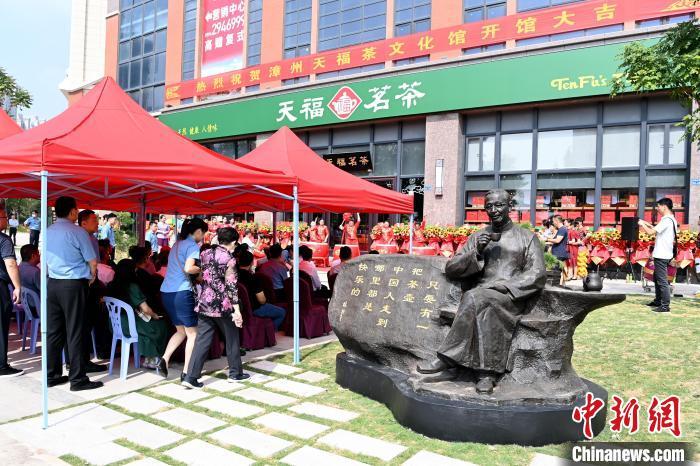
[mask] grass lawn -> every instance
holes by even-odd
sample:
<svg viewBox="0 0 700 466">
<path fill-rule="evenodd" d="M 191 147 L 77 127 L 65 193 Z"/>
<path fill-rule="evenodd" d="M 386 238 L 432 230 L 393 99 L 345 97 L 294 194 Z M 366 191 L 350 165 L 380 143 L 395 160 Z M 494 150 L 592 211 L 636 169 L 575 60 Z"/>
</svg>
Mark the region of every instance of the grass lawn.
<svg viewBox="0 0 700 466">
<path fill-rule="evenodd" d="M 700 300 L 674 299 L 672 314 L 654 314 L 644 305 L 649 298 L 631 297 L 626 302 L 595 311 L 578 328 L 575 337 L 574 365 L 578 373 L 606 388 L 611 396 L 616 394 L 625 400 L 636 396 L 640 403 L 640 431 L 633 435 L 615 434 L 607 427 L 596 441 L 676 441 L 670 433 L 648 434 L 646 409 L 653 394 L 663 399 L 670 394 L 679 396 L 682 403 L 682 441 L 697 443 L 700 429 L 700 346 Z M 329 378 L 316 384 L 328 390 L 313 397 L 310 401 L 361 413 L 358 418 L 347 423 L 327 423 L 334 429 L 340 428 L 403 445 L 409 448 L 389 463 L 382 463 L 375 458 L 353 455 L 346 451 L 335 452 L 369 464 L 401 464 L 422 449 L 482 465 L 527 465 L 537 452 L 564 458 L 568 454 L 562 446 L 549 446 L 537 448 L 513 446 L 495 446 L 467 443 L 452 443 L 431 439 L 415 433 L 399 425 L 384 405 L 339 387 L 334 381 L 336 353 L 343 351 L 338 342 L 305 349 L 301 368 L 329 374 Z M 193 405 L 162 397 L 143 390 L 151 396 L 236 424 L 265 431 L 249 421 L 230 418 Z M 120 444 L 169 464 L 176 464 L 162 452 L 174 445 L 155 450 L 145 449 L 118 439 Z M 330 448 L 317 445 L 314 439 L 305 441 L 276 432 L 268 432 L 295 442 L 297 447 L 306 444 L 325 450 Z M 291 450 L 284 450 L 273 457 L 258 461 L 258 465 L 275 464 Z M 188 437 L 180 443 L 196 438 L 217 444 L 206 436 L 179 431 Z M 66 455 L 62 459 L 73 464 L 86 464 L 77 457 Z M 276 362 L 291 364 L 292 354 L 277 357 Z M 147 415 L 129 415 L 169 427 Z M 250 452 L 219 444 L 223 447 L 250 457 Z M 264 406 L 267 412 L 277 411 L 289 413 L 286 409 Z M 215 394 L 236 399 L 233 394 Z M 111 409 L 120 410 L 117 406 L 107 404 Z M 317 422 L 313 417 L 297 415 Z M 694 460 L 700 459 L 697 452 Z"/>
</svg>

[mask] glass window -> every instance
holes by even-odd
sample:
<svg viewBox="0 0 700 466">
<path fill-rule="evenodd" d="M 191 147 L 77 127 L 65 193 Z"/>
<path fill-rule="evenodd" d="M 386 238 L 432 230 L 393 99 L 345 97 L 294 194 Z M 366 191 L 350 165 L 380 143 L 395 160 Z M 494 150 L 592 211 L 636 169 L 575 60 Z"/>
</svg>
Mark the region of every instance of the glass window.
<svg viewBox="0 0 700 466">
<path fill-rule="evenodd" d="M 531 174 L 518 174 L 516 175 L 501 175 L 500 180 L 500 187 L 510 192 L 516 204 L 516 209 L 520 210 L 527 208 L 531 205 Z"/>
<path fill-rule="evenodd" d="M 685 170 L 647 170 L 646 175 L 646 181 L 647 187 L 652 188 L 681 187 L 686 186 L 686 174 Z"/>
<path fill-rule="evenodd" d="M 141 86 L 141 60 L 137 60 L 130 63 L 130 69 L 129 88 L 133 88 Z"/>
<path fill-rule="evenodd" d="M 501 171 L 507 171 L 531 170 L 532 166 L 532 133 L 517 133 L 513 134 L 505 134 L 501 136 Z"/>
<path fill-rule="evenodd" d="M 183 37 L 182 80 L 189 80 L 194 78 L 194 59 L 196 44 L 197 0 L 185 0 L 184 15 L 184 32 Z"/>
<path fill-rule="evenodd" d="M 635 170 L 636 171 L 606 171 L 602 173 L 602 189 L 618 189 L 635 187 L 638 192 L 639 184 L 639 171 Z"/>
<path fill-rule="evenodd" d="M 402 128 L 402 140 L 425 138 L 425 120 L 414 120 L 412 121 L 408 121 L 403 123 Z"/>
<path fill-rule="evenodd" d="M 494 170 L 495 151 L 495 136 L 483 136 L 485 137 L 467 138 L 467 171 L 473 172 L 478 171 L 490 171 Z"/>
<path fill-rule="evenodd" d="M 614 123 L 618 123 L 639 122 L 641 119 L 641 104 L 639 100 L 633 100 L 629 101 L 619 101 L 605 102 L 603 108 L 603 124 Z"/>
<path fill-rule="evenodd" d="M 157 4 L 156 11 L 157 9 L 156 20 L 156 28 L 163 28 L 167 27 L 168 0 L 157 0 Z"/>
<path fill-rule="evenodd" d="M 647 163 L 650 165 L 660 165 L 664 163 L 664 151 L 665 125 L 650 125 L 648 128 L 648 156 Z"/>
<path fill-rule="evenodd" d="M 374 141 L 377 142 L 394 141 L 398 140 L 398 129 L 399 125 L 396 123 L 391 123 L 387 124 L 377 125 L 376 124 L 374 134 Z"/>
<path fill-rule="evenodd" d="M 500 0 L 464 0 L 463 5 L 464 11 L 463 22 L 467 23 L 480 21 L 486 19 L 491 19 L 501 17 L 506 15 L 506 1 Z"/>
<path fill-rule="evenodd" d="M 570 190 L 593 189 L 595 188 L 595 173 L 546 173 L 537 175 L 537 189 L 563 190 L 566 189 Z"/>
<path fill-rule="evenodd" d="M 402 144 L 401 165 L 401 175 L 421 175 L 424 173 L 425 143 L 424 141 L 418 141 L 414 142 L 405 142 Z"/>
<path fill-rule="evenodd" d="M 370 139 L 370 126 L 357 126 L 359 127 L 340 128 L 333 131 L 333 146 L 339 145 L 362 144 L 369 143 Z"/>
<path fill-rule="evenodd" d="M 373 176 L 395 176 L 397 173 L 398 143 L 386 143 L 384 144 L 375 144 L 374 147 Z"/>
<path fill-rule="evenodd" d="M 429 30 L 430 28 L 431 5 L 429 1 L 421 0 L 404 2 L 395 2 L 395 9 L 394 19 L 395 27 L 395 36 L 401 36 Z"/>
<path fill-rule="evenodd" d="M 284 27 L 285 35 L 284 39 L 285 47 L 285 58 L 299 57 L 310 54 L 311 24 L 310 20 L 311 14 L 311 2 L 292 0 L 285 0 L 285 20 Z"/>
<path fill-rule="evenodd" d="M 574 126 L 595 125 L 597 122 L 597 105 L 577 105 L 570 107 L 547 107 L 539 110 L 538 123 L 538 128 L 552 128 Z"/>
<path fill-rule="evenodd" d="M 517 10 L 518 12 L 537 9 L 546 8 L 563 4 L 579 2 L 583 0 L 517 0 Z"/>
<path fill-rule="evenodd" d="M 594 127 L 590 129 L 581 129 L 550 131 L 543 131 L 538 133 L 538 169 L 562 169 L 595 168 L 596 162 L 596 137 L 597 131 Z"/>
<path fill-rule="evenodd" d="M 119 44 L 119 62 L 122 62 L 129 59 L 131 56 L 131 44 L 128 40 Z"/>
<path fill-rule="evenodd" d="M 155 5 L 154 1 L 149 1 L 144 4 L 143 19 L 143 32 L 146 33 L 153 31 L 155 27 Z"/>
<path fill-rule="evenodd" d="M 640 147 L 640 128 L 637 124 L 632 126 L 606 127 L 603 131 L 603 167 L 631 167 L 639 165 Z"/>
<path fill-rule="evenodd" d="M 686 154 L 687 140 L 684 136 L 686 131 L 683 127 L 671 126 L 669 130 L 669 151 L 668 164 L 686 164 Z"/>
<path fill-rule="evenodd" d="M 118 73 L 118 82 L 120 86 L 124 89 L 129 88 L 129 63 L 119 65 Z"/>
<path fill-rule="evenodd" d="M 341 2 L 337 0 L 320 0 L 319 7 L 319 51 L 329 50 L 335 48 L 386 38 L 386 0 L 343 0 L 341 8 Z M 340 27 L 323 27 L 339 23 Z"/>
<path fill-rule="evenodd" d="M 668 98 L 664 97 L 665 98 L 653 98 L 649 99 L 648 110 L 648 120 L 681 120 L 689 111 L 679 103 Z"/>
<path fill-rule="evenodd" d="M 476 114 L 467 116 L 467 134 L 475 134 L 495 132 L 496 130 L 497 118 L 497 114 L 493 113 L 494 114 Z"/>
<path fill-rule="evenodd" d="M 501 127 L 501 131 L 507 131 L 530 130 L 533 128 L 533 114 L 532 110 L 505 112 L 502 114 Z"/>
<path fill-rule="evenodd" d="M 251 66 L 260 64 L 261 51 L 262 27 L 262 0 L 250 0 L 248 3 L 248 25 L 247 48 L 247 66 Z"/>
<path fill-rule="evenodd" d="M 151 55 L 143 59 L 142 71 L 143 85 L 149 85 L 154 83 L 155 72 L 154 67 L 154 57 Z"/>
<path fill-rule="evenodd" d="M 328 130 L 324 130 L 320 131 L 309 132 L 309 146 L 314 148 L 321 147 L 326 148 L 329 144 L 329 134 Z"/>
</svg>

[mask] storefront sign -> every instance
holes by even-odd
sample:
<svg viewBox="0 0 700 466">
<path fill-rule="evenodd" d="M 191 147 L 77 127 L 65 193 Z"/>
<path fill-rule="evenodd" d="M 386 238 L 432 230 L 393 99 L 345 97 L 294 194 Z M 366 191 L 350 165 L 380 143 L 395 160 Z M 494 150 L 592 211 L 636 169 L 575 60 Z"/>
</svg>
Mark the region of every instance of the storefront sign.
<svg viewBox="0 0 700 466">
<path fill-rule="evenodd" d="M 551 86 L 552 80 L 567 76 L 600 75 L 610 78 L 617 72 L 618 57 L 625 43 L 598 46 L 477 63 L 468 63 L 425 71 L 416 71 L 356 81 L 343 85 L 329 85 L 291 92 L 237 99 L 228 103 L 162 112 L 160 120 L 181 134 L 197 140 L 273 131 L 285 125 L 291 128 L 298 128 L 401 116 L 406 116 L 502 105 L 607 94 L 610 88 L 586 86 L 560 90 Z"/>
<path fill-rule="evenodd" d="M 369 151 L 365 151 L 361 152 L 357 152 L 337 154 L 324 154 L 322 158 L 336 167 L 348 172 L 368 171 L 372 171 L 372 163 L 371 156 Z"/>
<path fill-rule="evenodd" d="M 207 42 L 211 37 L 203 37 L 204 48 L 201 79 L 166 85 L 166 100 L 174 100 L 234 90 L 247 86 L 363 66 L 444 52 L 502 43 L 508 40 L 517 40 L 620 24 L 625 22 L 700 11 L 700 5 L 694 5 L 692 0 L 602 0 L 588 1 L 529 12 L 423 32 L 397 38 L 393 38 L 286 60 L 268 63 L 233 72 L 241 68 L 242 50 L 242 19 L 231 22 L 231 10 L 236 9 L 236 18 L 243 18 L 240 0 L 205 0 L 206 13 L 203 25 L 225 23 L 209 30 L 216 33 L 208 51 Z M 595 80 L 580 82 L 580 76 L 570 76 L 569 80 L 557 81 L 557 86 L 585 85 L 590 86 L 597 85 Z M 223 10 L 219 10 L 218 23 L 213 20 L 218 4 L 230 4 L 228 21 L 220 21 Z M 223 38 L 221 45 L 217 50 L 217 38 Z M 236 30 L 222 30 L 230 26 Z M 212 21 L 206 22 L 207 14 Z M 230 38 L 234 42 L 228 46 Z"/>
<path fill-rule="evenodd" d="M 202 0 L 202 6 L 200 43 L 202 46 L 201 77 L 208 77 L 243 68 L 243 58 L 244 28 L 246 16 L 245 11 L 245 0 Z M 199 94 L 220 92 L 224 80 L 212 78 L 208 91 L 199 84 L 195 84 L 194 91 Z"/>
</svg>

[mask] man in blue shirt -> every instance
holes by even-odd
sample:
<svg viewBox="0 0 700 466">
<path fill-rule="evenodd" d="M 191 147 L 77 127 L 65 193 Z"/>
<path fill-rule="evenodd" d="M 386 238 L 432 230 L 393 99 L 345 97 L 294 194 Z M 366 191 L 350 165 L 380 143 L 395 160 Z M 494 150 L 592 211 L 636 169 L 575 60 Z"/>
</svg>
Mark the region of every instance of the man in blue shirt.
<svg viewBox="0 0 700 466">
<path fill-rule="evenodd" d="M 104 219 L 105 223 L 100 229 L 99 235 L 99 239 L 105 239 L 109 240 L 111 248 L 112 248 L 111 257 L 114 258 L 114 252 L 116 245 L 116 241 L 114 231 L 114 226 L 117 220 L 117 216 L 113 213 L 108 213 L 110 214 L 105 214 Z"/>
<path fill-rule="evenodd" d="M 56 200 L 55 209 L 57 220 L 47 231 L 47 257 L 43 258 L 48 266 L 47 318 L 46 327 L 47 333 L 48 385 L 53 386 L 70 382 L 72 391 L 88 390 L 101 387 L 103 382 L 91 382 L 86 375 L 86 365 L 82 354 L 86 305 L 89 285 L 96 279 L 97 257 L 88 233 L 82 228 L 75 224 L 78 217 L 78 211 L 75 199 L 70 197 L 60 197 Z M 68 377 L 63 376 L 61 353 L 66 345 L 70 364 Z"/>
<path fill-rule="evenodd" d="M 150 222 L 149 229 L 145 236 L 145 241 L 151 244 L 151 248 L 152 252 L 157 253 L 159 252 L 158 241 L 157 235 L 158 227 L 156 222 Z"/>
<path fill-rule="evenodd" d="M 31 215 L 31 217 L 28 217 L 23 224 L 29 228 L 30 236 L 29 244 L 35 245 L 38 249 L 39 243 L 39 238 L 40 234 L 41 224 L 40 220 L 38 216 L 38 211 L 34 210 Z"/>
</svg>

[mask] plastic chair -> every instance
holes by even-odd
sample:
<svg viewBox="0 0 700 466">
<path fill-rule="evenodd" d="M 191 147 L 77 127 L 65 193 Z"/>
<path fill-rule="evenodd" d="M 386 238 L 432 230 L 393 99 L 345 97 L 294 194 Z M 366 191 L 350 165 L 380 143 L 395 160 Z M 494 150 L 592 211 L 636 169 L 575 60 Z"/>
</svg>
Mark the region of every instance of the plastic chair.
<svg viewBox="0 0 700 466">
<path fill-rule="evenodd" d="M 23 321 L 21 320 L 23 313 L 23 304 L 13 304 L 13 311 L 14 309 L 17 325 L 19 335 L 24 335 L 24 328 Z M 12 298 L 14 292 L 14 288 L 12 284 L 8 284 L 8 288 L 10 293 L 10 298 Z"/>
<path fill-rule="evenodd" d="M 135 319 L 133 308 L 123 301 L 113 298 L 105 297 L 104 302 L 108 310 L 113 332 L 109 368 L 109 375 L 112 375 L 117 340 L 121 340 L 121 357 L 120 380 L 126 380 L 129 360 L 130 347 L 133 343 L 134 349 L 134 368 L 140 368 L 140 357 L 138 345 L 138 334 L 136 330 Z M 126 312 L 129 330 L 129 337 L 125 336 L 122 329 L 121 312 Z"/>
<path fill-rule="evenodd" d="M 40 299 L 38 294 L 32 290 L 26 288 L 22 288 L 20 293 L 22 306 L 25 315 L 23 336 L 22 341 L 22 351 L 26 350 L 26 339 L 28 334 L 30 334 L 30 354 L 36 354 L 36 345 L 38 334 L 38 330 L 40 323 L 39 311 L 40 307 Z M 31 310 L 33 307 L 37 312 L 37 317 L 35 317 Z M 25 327 L 31 326 L 30 330 Z M 18 320 L 18 326 L 20 321 Z"/>
</svg>

